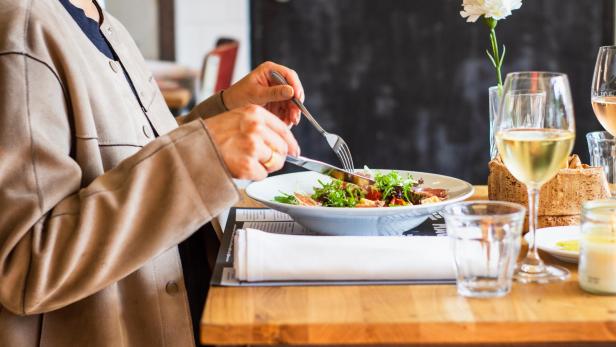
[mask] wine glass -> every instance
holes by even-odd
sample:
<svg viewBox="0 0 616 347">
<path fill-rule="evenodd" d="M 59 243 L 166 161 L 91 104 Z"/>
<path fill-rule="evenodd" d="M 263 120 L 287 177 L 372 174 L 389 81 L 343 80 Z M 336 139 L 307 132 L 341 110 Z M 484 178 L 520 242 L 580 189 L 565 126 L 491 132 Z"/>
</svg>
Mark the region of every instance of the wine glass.
<svg viewBox="0 0 616 347">
<path fill-rule="evenodd" d="M 591 91 L 591 99 L 592 107 L 597 118 L 601 124 L 612 136 L 616 136 L 616 46 L 602 46 L 599 50 L 595 67 Z"/>
<path fill-rule="evenodd" d="M 616 197 L 616 145 L 613 144 L 616 131 L 616 46 L 604 46 L 599 48 L 595 66 L 591 91 L 591 102 L 593 110 L 597 118 L 603 127 L 609 134 L 601 133 L 588 134 L 591 164 L 603 167 L 609 184 L 612 197 Z"/>
<path fill-rule="evenodd" d="M 574 114 L 568 78 L 565 74 L 548 72 L 517 72 L 508 74 L 504 83 L 503 96 L 495 123 L 498 151 L 504 163 L 513 176 L 526 185 L 529 199 L 528 207 L 529 215 L 528 222 L 531 239 L 527 255 L 517 266 L 514 278 L 521 283 L 547 283 L 566 279 L 569 275 L 568 270 L 562 267 L 545 264 L 539 256 L 535 239 L 539 201 L 539 192 L 542 185 L 554 177 L 560 168 L 565 167 L 574 144 L 575 134 Z"/>
</svg>

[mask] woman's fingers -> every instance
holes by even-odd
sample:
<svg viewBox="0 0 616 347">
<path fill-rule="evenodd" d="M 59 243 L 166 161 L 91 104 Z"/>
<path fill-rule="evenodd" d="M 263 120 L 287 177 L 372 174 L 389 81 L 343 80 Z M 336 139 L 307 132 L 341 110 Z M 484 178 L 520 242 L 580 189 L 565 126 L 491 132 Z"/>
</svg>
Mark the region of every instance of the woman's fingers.
<svg viewBox="0 0 616 347">
<path fill-rule="evenodd" d="M 262 168 L 264 168 L 267 173 L 279 170 L 284 164 L 284 156 L 286 156 L 286 151 L 284 148 L 280 149 L 275 146 L 281 146 L 286 147 L 286 145 L 273 131 L 263 128 L 264 133 L 260 135 L 255 134 L 250 137 L 250 141 L 254 141 L 250 146 L 255 148 L 255 156 L 249 159 L 252 163 L 256 162 L 260 164 Z M 271 143 L 279 142 L 275 145 L 270 144 Z M 285 150 L 283 155 L 280 150 Z M 255 173 L 258 174 L 258 169 Z"/>
<path fill-rule="evenodd" d="M 301 100 L 303 103 L 304 97 L 304 90 L 301 82 L 299 78 L 297 73 L 293 70 L 285 66 L 281 65 L 271 62 L 262 63 L 261 66 L 266 74 L 266 77 L 269 82 L 269 85 L 277 85 L 278 83 L 272 79 L 271 75 L 270 75 L 272 71 L 276 71 L 284 77 L 288 83 L 294 90 L 294 96 Z"/>
<path fill-rule="evenodd" d="M 294 156 L 298 156 L 300 153 L 299 145 L 288 127 L 285 124 L 285 123 L 271 113 L 264 109 L 263 110 L 263 118 L 267 126 L 281 137 L 286 143 L 288 147 L 288 153 Z"/>
<path fill-rule="evenodd" d="M 294 90 L 291 86 L 285 85 L 274 85 L 276 86 L 266 87 L 260 91 L 259 96 L 259 100 L 258 104 L 266 104 L 272 102 L 277 102 L 288 101 L 294 97 Z"/>
<path fill-rule="evenodd" d="M 286 141 L 277 133 L 267 126 L 259 127 L 259 133 L 265 144 L 272 150 L 281 155 L 286 156 L 288 152 L 289 147 Z"/>
<path fill-rule="evenodd" d="M 288 128 L 298 124 L 299 121 L 298 116 L 289 111 L 289 107 L 287 102 L 277 102 L 266 105 L 266 109 L 283 121 Z"/>
<path fill-rule="evenodd" d="M 261 180 L 266 178 L 268 174 L 268 170 L 264 166 L 264 165 L 257 160 L 253 159 L 248 161 L 247 169 L 242 174 L 239 178 L 243 179 L 256 180 Z"/>
</svg>

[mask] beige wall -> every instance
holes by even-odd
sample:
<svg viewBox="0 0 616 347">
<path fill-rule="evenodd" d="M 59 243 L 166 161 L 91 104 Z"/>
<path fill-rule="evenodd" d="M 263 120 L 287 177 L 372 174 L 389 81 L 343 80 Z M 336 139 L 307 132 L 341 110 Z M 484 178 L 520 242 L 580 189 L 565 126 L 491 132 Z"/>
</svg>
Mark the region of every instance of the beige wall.
<svg viewBox="0 0 616 347">
<path fill-rule="evenodd" d="M 158 59 L 159 55 L 158 22 L 158 0 L 105 0 L 107 11 L 120 20 L 128 30 L 130 32 L 146 59 Z"/>
<path fill-rule="evenodd" d="M 179 63 L 195 68 L 200 68 L 205 54 L 213 48 L 217 39 L 221 36 L 235 38 L 240 42 L 235 71 L 233 80 L 237 80 L 248 73 L 250 67 L 249 0 L 175 0 L 176 24 L 175 38 L 176 42 L 176 58 Z"/>
</svg>

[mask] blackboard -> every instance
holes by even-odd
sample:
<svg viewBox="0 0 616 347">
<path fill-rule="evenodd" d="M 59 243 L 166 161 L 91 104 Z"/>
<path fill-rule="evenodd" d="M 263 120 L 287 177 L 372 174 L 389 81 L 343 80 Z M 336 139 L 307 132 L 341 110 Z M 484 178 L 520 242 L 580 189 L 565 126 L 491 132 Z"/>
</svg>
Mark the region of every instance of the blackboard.
<svg viewBox="0 0 616 347">
<path fill-rule="evenodd" d="M 349 144 L 357 166 L 366 165 L 373 168 L 392 168 L 440 173 L 457 177 L 479 184 L 485 184 L 487 178 L 488 146 L 488 88 L 496 83 L 494 72 L 484 53 L 489 44 L 487 28 L 481 23 L 467 23 L 459 16 L 462 0 L 411 1 L 407 0 L 252 0 L 251 5 L 252 60 L 254 65 L 268 59 L 294 68 L 301 77 L 306 93 L 306 105 L 327 130 L 340 134 Z M 601 129 L 590 108 L 590 86 L 598 47 L 613 42 L 613 2 L 609 0 L 526 0 L 521 8 L 497 26 L 498 39 L 508 47 L 503 72 L 530 70 L 562 71 L 569 75 L 576 109 L 577 137 L 575 149 L 587 163 L 588 158 L 585 133 Z M 294 131 L 304 155 L 336 163 L 336 159 L 318 133 L 304 120 Z"/>
</svg>

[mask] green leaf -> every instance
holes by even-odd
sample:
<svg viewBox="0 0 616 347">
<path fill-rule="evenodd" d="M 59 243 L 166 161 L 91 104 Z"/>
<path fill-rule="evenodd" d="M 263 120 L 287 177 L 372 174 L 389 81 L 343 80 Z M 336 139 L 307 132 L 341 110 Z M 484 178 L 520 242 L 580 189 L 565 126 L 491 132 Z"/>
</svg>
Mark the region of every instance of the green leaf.
<svg viewBox="0 0 616 347">
<path fill-rule="evenodd" d="M 502 65 L 503 61 L 505 57 L 506 52 L 506 48 L 504 44 L 503 46 L 503 50 L 499 63 L 499 69 Z"/>
<path fill-rule="evenodd" d="M 486 53 L 492 63 L 495 68 L 499 68 L 498 67 L 491 53 L 486 49 Z"/>
<path fill-rule="evenodd" d="M 295 205 L 299 205 L 300 203 L 299 201 L 294 195 L 281 192 L 282 195 L 276 196 L 274 197 L 274 201 L 281 203 Z"/>
</svg>

